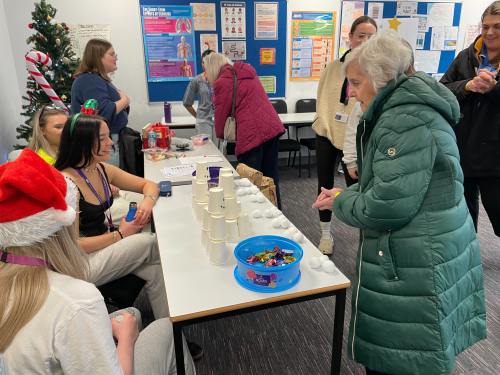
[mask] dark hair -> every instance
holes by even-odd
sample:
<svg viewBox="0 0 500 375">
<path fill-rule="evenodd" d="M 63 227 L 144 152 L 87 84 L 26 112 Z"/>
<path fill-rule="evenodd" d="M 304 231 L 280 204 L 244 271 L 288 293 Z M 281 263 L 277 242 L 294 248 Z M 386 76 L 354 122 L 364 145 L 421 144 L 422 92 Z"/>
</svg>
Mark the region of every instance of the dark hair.
<svg viewBox="0 0 500 375">
<path fill-rule="evenodd" d="M 209 49 L 205 50 L 202 54 L 202 59 L 208 55 L 210 55 L 210 54 L 215 52 L 214 50 Z"/>
<path fill-rule="evenodd" d="M 376 22 L 370 17 L 368 16 L 361 16 L 357 18 L 352 24 L 350 33 L 353 34 L 354 34 L 355 29 L 361 24 L 365 23 L 369 23 L 376 27 L 375 28 L 377 31 L 378 29 Z"/>
<path fill-rule="evenodd" d="M 481 17 L 481 24 L 483 24 L 485 16 L 490 16 L 490 15 L 494 16 L 496 15 L 500 15 L 500 1 L 495 1 L 487 7 L 483 13 Z M 500 61 L 500 53 L 498 53 L 494 58 L 490 60 L 491 65 L 496 69 L 498 69 Z"/>
<path fill-rule="evenodd" d="M 103 117 L 96 115 L 92 115 L 81 113 L 76 120 L 71 134 L 71 123 L 75 115 L 71 116 L 66 122 L 61 135 L 61 139 L 59 151 L 59 155 L 54 166 L 57 170 L 61 171 L 67 168 L 75 168 L 79 169 L 90 166 L 94 161 L 93 154 L 94 148 L 97 143 L 97 149 L 96 153 L 99 154 L 100 150 L 100 143 L 99 139 L 101 123 L 103 121 L 109 126 L 108 121 Z M 83 158 L 83 165 L 81 163 Z"/>
</svg>

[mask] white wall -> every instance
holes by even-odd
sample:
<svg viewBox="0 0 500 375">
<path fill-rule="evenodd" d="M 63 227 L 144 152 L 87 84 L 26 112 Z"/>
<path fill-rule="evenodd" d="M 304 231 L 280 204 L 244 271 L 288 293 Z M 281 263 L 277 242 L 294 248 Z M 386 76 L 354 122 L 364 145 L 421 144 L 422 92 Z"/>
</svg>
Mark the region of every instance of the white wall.
<svg viewBox="0 0 500 375">
<path fill-rule="evenodd" d="M 58 11 L 56 18 L 59 22 L 76 23 L 89 22 L 110 24 L 112 43 L 120 57 L 114 82 L 116 86 L 129 95 L 131 99 L 131 107 L 130 126 L 137 129 L 148 122 L 157 122 L 163 114 L 163 107 L 161 103 L 148 103 L 146 84 L 146 77 L 144 55 L 141 37 L 141 28 L 137 0 L 88 0 L 84 1 L 72 0 L 48 0 Z M 24 43 L 31 31 L 27 26 L 31 19 L 31 11 L 33 11 L 33 0 L 5 0 L 4 4 L 10 38 L 19 88 L 23 93 L 27 76 L 24 61 L 24 55 L 31 48 Z M 459 36 L 458 47 L 462 48 L 465 29 L 465 25 L 479 22 L 483 10 L 490 4 L 492 0 L 463 0 L 463 6 L 461 16 L 461 27 Z M 317 81 L 304 82 L 287 82 L 286 89 L 286 99 L 290 113 L 295 111 L 295 103 L 299 98 L 316 98 Z M 340 20 L 340 0 L 288 0 L 288 6 L 289 20 L 292 11 L 309 10 L 332 10 L 337 12 L 337 20 Z M 180 103 L 173 103 L 173 115 L 184 115 L 188 114 Z M 287 54 L 287 78 L 289 75 L 289 54 Z M 290 44 L 289 33 L 287 33 L 287 49 Z M 10 71 L 3 66 L 2 71 Z M 301 136 L 306 136 L 306 133 L 301 131 Z M 168 3 L 175 3 L 175 0 L 169 0 Z"/>
<path fill-rule="evenodd" d="M 2 66 L 0 70 L 0 164 L 7 162 L 7 154 L 13 150 L 13 145 L 19 142 L 15 137 L 17 134 L 15 128 L 24 122 L 20 114 L 21 110 L 21 97 L 18 82 L 16 78 L 16 72 L 11 45 L 10 32 L 7 26 L 7 20 L 6 13 L 4 9 L 4 1 L 0 0 L 0 38 L 0 51 L 2 51 Z"/>
</svg>

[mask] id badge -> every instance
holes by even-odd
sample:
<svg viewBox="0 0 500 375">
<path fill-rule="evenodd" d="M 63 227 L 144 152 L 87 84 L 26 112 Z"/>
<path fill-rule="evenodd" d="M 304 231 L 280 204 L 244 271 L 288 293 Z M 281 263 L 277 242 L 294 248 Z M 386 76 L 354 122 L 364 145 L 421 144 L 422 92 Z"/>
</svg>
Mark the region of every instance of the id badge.
<svg viewBox="0 0 500 375">
<path fill-rule="evenodd" d="M 341 113 L 337 112 L 335 116 L 335 120 L 344 123 L 346 123 L 348 119 L 348 115 L 344 113 Z"/>
</svg>

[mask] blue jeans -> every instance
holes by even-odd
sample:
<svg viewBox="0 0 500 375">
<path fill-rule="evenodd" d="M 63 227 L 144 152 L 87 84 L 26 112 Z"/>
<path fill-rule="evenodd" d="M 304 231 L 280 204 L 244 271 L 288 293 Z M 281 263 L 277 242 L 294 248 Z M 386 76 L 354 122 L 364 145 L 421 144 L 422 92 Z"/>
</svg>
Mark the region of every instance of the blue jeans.
<svg viewBox="0 0 500 375">
<path fill-rule="evenodd" d="M 111 152 L 111 157 L 109 161 L 107 161 L 107 163 L 117 167 L 119 168 L 120 161 L 119 152 L 119 144 L 118 146 L 119 135 L 117 134 L 111 134 L 112 141 L 114 142 L 115 149 L 115 153 Z"/>
</svg>

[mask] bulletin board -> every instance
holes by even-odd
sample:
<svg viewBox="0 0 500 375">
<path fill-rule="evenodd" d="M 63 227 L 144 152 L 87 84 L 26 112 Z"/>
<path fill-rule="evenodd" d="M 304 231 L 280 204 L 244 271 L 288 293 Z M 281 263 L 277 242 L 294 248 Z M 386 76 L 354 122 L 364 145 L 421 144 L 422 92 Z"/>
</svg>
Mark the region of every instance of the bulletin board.
<svg viewBox="0 0 500 375">
<path fill-rule="evenodd" d="M 386 19 L 393 18 L 397 13 L 398 2 L 394 1 L 364 1 L 364 15 L 368 15 L 368 9 L 371 4 L 383 4 L 383 14 L 380 18 Z M 450 50 L 441 50 L 439 64 L 436 74 L 444 74 L 455 57 L 456 49 Z M 424 15 L 428 14 L 428 9 L 434 4 L 449 4 L 451 3 L 433 2 L 417 2 L 416 15 Z M 426 33 L 425 31 L 425 37 L 423 41 L 423 48 L 416 50 L 416 54 L 419 51 L 431 51 L 432 27 L 430 27 Z M 462 3 L 452 3 L 454 7 L 452 26 L 459 27 L 461 11 L 462 9 Z M 411 18 L 407 16 L 398 15 L 397 19 Z M 342 13 L 344 10 L 343 2 L 342 1 L 341 15 L 340 19 L 342 23 Z M 340 44 L 340 38 L 343 36 L 339 32 L 339 46 Z M 417 70 L 422 70 L 417 67 Z M 342 30 L 342 24 L 340 26 Z"/>
<path fill-rule="evenodd" d="M 278 0 L 268 1 L 262 0 L 260 1 L 245 1 L 246 21 L 246 59 L 242 61 L 251 65 L 260 77 L 276 77 L 276 88 L 275 93 L 268 93 L 268 97 L 285 97 L 286 66 L 287 10 L 287 0 Z M 216 31 L 195 31 L 195 47 L 193 53 L 196 53 L 196 70 L 198 74 L 203 71 L 201 65 L 200 34 L 218 34 L 218 52 L 222 53 L 221 14 L 221 1 L 207 0 L 179 0 L 175 1 L 157 0 L 139 0 L 139 6 L 164 6 L 173 5 L 188 6 L 192 3 L 208 3 L 215 4 Z M 255 39 L 255 3 L 278 3 L 278 39 Z M 180 82 L 147 82 L 149 102 L 182 101 L 189 82 L 182 81 Z M 261 49 L 275 49 L 275 59 L 274 64 L 260 64 Z"/>
</svg>

